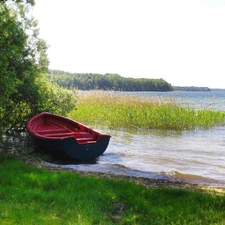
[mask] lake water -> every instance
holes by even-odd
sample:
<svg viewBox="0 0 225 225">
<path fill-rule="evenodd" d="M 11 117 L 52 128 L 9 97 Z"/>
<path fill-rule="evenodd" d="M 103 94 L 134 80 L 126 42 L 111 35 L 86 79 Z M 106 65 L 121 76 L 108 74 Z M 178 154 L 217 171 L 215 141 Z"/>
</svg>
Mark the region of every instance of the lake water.
<svg viewBox="0 0 225 225">
<path fill-rule="evenodd" d="M 179 133 L 171 131 L 164 132 L 156 131 L 141 131 L 107 130 L 100 130 L 100 131 L 109 133 L 112 137 L 109 145 L 105 153 L 97 159 L 96 163 L 90 164 L 76 164 L 60 165 L 65 168 L 71 168 L 75 170 L 79 170 L 105 172 L 109 173 L 157 179 L 163 179 L 175 181 L 184 181 L 194 183 L 209 185 L 225 186 L 225 127 L 217 127 L 205 130 L 183 131 Z M 225 91 L 213 91 L 209 92 L 171 92 L 167 93 L 155 92 L 133 92 L 125 94 L 138 95 L 142 95 L 173 98 L 178 103 L 182 105 L 187 105 L 196 109 L 209 109 L 225 111 Z"/>
<path fill-rule="evenodd" d="M 189 106 L 196 109 L 208 109 L 225 111 L 225 90 L 214 90 L 216 91 L 202 92 L 131 92 L 128 94 L 137 95 L 153 96 L 155 97 L 162 98 L 167 97 L 165 98 L 170 98 L 181 105 L 188 106 Z"/>
</svg>

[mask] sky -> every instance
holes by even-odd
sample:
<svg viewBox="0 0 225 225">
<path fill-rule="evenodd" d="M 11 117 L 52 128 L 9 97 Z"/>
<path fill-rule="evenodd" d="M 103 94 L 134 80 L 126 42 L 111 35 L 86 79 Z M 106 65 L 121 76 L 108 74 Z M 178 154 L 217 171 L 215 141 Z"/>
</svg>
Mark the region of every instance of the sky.
<svg viewBox="0 0 225 225">
<path fill-rule="evenodd" d="M 39 21 L 40 37 L 46 41 L 49 46 L 48 55 L 50 62 L 49 69 L 56 69 L 76 73 L 115 73 L 125 77 L 142 78 L 162 78 L 174 86 L 195 86 L 215 88 L 225 88 L 225 0 L 66 0 L 62 1 L 56 0 L 37 0 L 32 14 Z"/>
</svg>

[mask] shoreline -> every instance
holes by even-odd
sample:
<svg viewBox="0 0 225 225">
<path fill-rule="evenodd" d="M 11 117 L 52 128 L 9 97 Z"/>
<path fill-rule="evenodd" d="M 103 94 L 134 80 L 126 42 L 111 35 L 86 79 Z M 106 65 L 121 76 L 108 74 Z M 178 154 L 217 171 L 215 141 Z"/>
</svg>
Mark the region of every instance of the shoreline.
<svg viewBox="0 0 225 225">
<path fill-rule="evenodd" d="M 65 172 L 69 172 L 79 174 L 83 176 L 92 176 L 98 178 L 102 178 L 120 180 L 126 180 L 126 181 L 134 183 L 138 185 L 141 185 L 147 188 L 161 188 L 176 189 L 194 191 L 198 191 L 207 193 L 220 194 L 225 194 L 225 187 L 217 186 L 212 186 L 201 184 L 195 184 L 182 181 L 173 181 L 162 179 L 154 179 L 142 177 L 137 177 L 125 175 L 108 173 L 106 172 L 87 171 L 81 170 L 76 170 L 69 168 L 63 168 L 54 163 L 54 166 L 48 165 L 46 165 L 44 160 L 38 157 L 34 157 L 29 155 L 28 156 L 24 156 L 20 157 L 26 164 L 54 172 L 58 172 L 60 171 Z"/>
</svg>

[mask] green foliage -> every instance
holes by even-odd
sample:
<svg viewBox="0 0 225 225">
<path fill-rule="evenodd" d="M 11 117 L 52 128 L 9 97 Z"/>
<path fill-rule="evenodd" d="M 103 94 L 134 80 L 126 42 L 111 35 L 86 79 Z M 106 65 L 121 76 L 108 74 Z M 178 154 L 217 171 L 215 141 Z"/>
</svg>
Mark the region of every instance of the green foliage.
<svg viewBox="0 0 225 225">
<path fill-rule="evenodd" d="M 13 3 L 12 1 L 8 1 L 5 3 L 0 3 L 0 78 L 0 128 L 9 128 L 9 129 L 22 127 L 29 116 L 36 113 L 40 110 L 41 98 L 39 88 L 35 82 L 40 72 L 46 71 L 48 64 L 46 52 L 47 47 L 45 42 L 38 38 L 37 22 L 33 18 L 26 16 L 30 8 L 21 3 L 25 2 L 28 4 L 33 5 L 35 1 L 15 1 L 18 3 Z"/>
<path fill-rule="evenodd" d="M 137 79 L 131 78 L 125 78 L 117 74 L 107 74 L 103 75 L 99 74 L 77 74 L 67 73 L 63 71 L 54 70 L 50 70 L 48 78 L 54 81 L 61 86 L 68 88 L 76 88 L 82 90 L 90 90 L 99 89 L 104 90 L 127 91 L 172 91 L 172 86 L 162 79 L 153 79 L 141 78 Z"/>
<path fill-rule="evenodd" d="M 80 98 L 77 107 L 77 109 L 70 112 L 69 116 L 84 123 L 105 125 L 111 128 L 140 128 L 149 129 L 172 130 L 191 130 L 197 128 L 206 128 L 225 124 L 225 113 L 223 112 L 208 110 L 200 110 L 196 111 L 193 109 L 186 107 L 182 107 L 176 104 L 172 99 L 147 97 L 128 95 L 123 95 L 118 93 L 98 91 L 92 91 L 88 92 L 80 93 Z"/>
<path fill-rule="evenodd" d="M 224 194 L 219 195 L 190 190 L 158 188 L 147 188 L 140 185 L 136 185 L 130 181 L 105 178 L 97 178 L 90 176 L 82 176 L 76 173 L 62 172 L 53 172 L 29 166 L 17 159 L 8 156 L 0 155 L 0 218 L 1 224 L 22 224 L 26 225 L 31 224 L 81 224 L 85 225 L 100 224 L 104 225 L 117 224 L 136 224 L 140 225 L 153 224 L 192 224 L 196 225 L 205 224 L 223 224 L 225 216 L 225 198 Z"/>
<path fill-rule="evenodd" d="M 33 6 L 35 5 L 35 1 L 33 0 L 12 0 L 13 2 L 20 3 L 25 3 L 29 4 Z M 9 0 L 1 0 L 1 2 L 9 2 Z"/>
<path fill-rule="evenodd" d="M 9 97 L 12 93 L 16 93 L 17 86 L 19 85 L 20 81 L 17 75 L 15 70 L 15 66 L 19 65 L 21 58 L 23 58 L 24 51 L 24 44 L 26 41 L 26 35 L 21 26 L 22 26 L 20 22 L 17 22 L 15 16 L 11 16 L 7 8 L 4 4 L 0 4 L 0 43 L 0 71 L 1 71 L 0 90 L 1 96 L 0 101 L 1 105 L 8 101 Z"/>
<path fill-rule="evenodd" d="M 39 107 L 40 112 L 41 111 L 46 111 L 58 114 L 65 116 L 72 110 L 76 108 L 77 99 L 78 99 L 76 92 L 72 90 L 68 90 L 61 87 L 56 84 L 52 83 L 51 83 L 47 80 L 45 75 L 41 75 L 36 81 L 37 86 L 38 84 L 39 90 L 40 101 L 41 105 Z"/>
</svg>

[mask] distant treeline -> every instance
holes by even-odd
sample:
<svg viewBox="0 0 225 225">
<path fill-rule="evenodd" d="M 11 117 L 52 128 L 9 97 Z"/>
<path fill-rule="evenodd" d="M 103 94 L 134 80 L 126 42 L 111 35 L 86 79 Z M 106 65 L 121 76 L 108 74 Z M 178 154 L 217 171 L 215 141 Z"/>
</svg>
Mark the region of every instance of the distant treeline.
<svg viewBox="0 0 225 225">
<path fill-rule="evenodd" d="M 173 90 L 176 91 L 212 91 L 207 87 L 202 87 L 188 86 L 173 86 Z"/>
<path fill-rule="evenodd" d="M 173 91 L 173 87 L 163 79 L 133 78 L 126 78 L 121 76 L 117 74 L 106 74 L 104 75 L 100 74 L 86 73 L 88 74 L 82 73 L 71 73 L 63 71 L 57 70 L 49 70 L 48 75 L 48 79 L 54 81 L 59 85 L 66 88 L 71 89 L 75 88 L 81 90 L 104 90 L 127 91 L 165 91 L 165 92 L 169 91 Z"/>
</svg>

